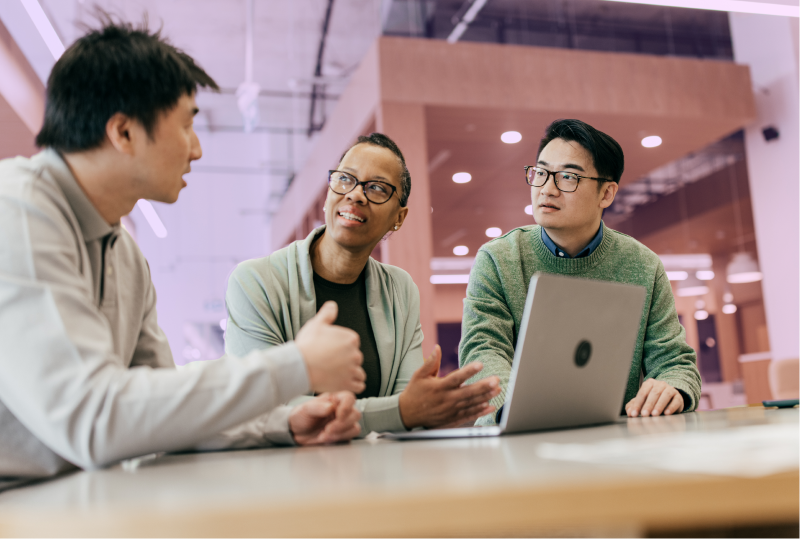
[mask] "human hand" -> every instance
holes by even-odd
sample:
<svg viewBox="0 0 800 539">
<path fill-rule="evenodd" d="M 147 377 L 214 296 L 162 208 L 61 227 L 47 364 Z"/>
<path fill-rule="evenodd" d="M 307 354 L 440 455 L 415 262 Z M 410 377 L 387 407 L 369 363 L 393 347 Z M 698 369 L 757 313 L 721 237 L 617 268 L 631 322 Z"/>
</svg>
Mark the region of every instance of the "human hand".
<svg viewBox="0 0 800 539">
<path fill-rule="evenodd" d="M 295 343 L 303 355 L 308 372 L 311 389 L 316 392 L 350 391 L 357 394 L 362 392 L 365 388 L 366 375 L 362 367 L 363 356 L 360 350 L 360 338 L 354 330 L 332 325 L 338 315 L 338 306 L 334 301 L 327 301 L 314 317 L 306 323 L 297 335 Z"/>
<path fill-rule="evenodd" d="M 481 380 L 470 385 L 464 385 L 466 381 L 482 370 L 483 366 L 479 363 L 472 363 L 451 373 L 442 379 L 438 377 L 441 360 L 441 348 L 437 345 L 432 354 L 419 369 L 415 371 L 406 387 L 400 395 L 399 402 L 401 418 L 406 428 L 410 429 L 421 426 L 429 428 L 460 426 L 496 410 L 487 402 L 501 392 L 498 376 L 494 376 Z"/>
<path fill-rule="evenodd" d="M 296 407 L 289 416 L 289 426 L 295 440 L 300 445 L 312 445 L 329 444 L 352 439 L 359 434 L 361 413 L 354 406 L 356 398 L 351 392 L 343 392 L 334 393 L 325 393 Z"/>
<path fill-rule="evenodd" d="M 625 405 L 625 409 L 628 417 L 647 416 L 657 416 L 661 414 L 668 415 L 681 412 L 684 407 L 684 401 L 679 391 L 665 382 L 653 379 L 649 379 L 644 382 L 636 396 Z"/>
</svg>

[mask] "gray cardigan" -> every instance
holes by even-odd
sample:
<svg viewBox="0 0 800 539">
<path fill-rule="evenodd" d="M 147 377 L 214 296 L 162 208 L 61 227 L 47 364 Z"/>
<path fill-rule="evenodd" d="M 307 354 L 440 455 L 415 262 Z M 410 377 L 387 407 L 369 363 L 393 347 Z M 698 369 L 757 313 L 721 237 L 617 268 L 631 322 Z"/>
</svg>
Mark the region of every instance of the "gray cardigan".
<svg viewBox="0 0 800 539">
<path fill-rule="evenodd" d="M 230 276 L 226 297 L 228 316 L 226 331 L 226 354 L 243 356 L 255 349 L 265 349 L 293 340 L 304 324 L 316 314 L 316 298 L 309 250 L 315 238 L 325 230 L 324 226 L 315 229 L 305 240 L 295 242 L 266 257 L 240 263 Z M 362 413 L 362 436 L 372 431 L 405 431 L 399 412 L 399 394 L 407 385 L 413 373 L 423 362 L 419 291 L 409 274 L 400 268 L 380 263 L 370 257 L 366 270 L 366 281 L 368 312 L 377 345 L 381 367 L 380 396 L 358 400 L 356 405 Z"/>
</svg>

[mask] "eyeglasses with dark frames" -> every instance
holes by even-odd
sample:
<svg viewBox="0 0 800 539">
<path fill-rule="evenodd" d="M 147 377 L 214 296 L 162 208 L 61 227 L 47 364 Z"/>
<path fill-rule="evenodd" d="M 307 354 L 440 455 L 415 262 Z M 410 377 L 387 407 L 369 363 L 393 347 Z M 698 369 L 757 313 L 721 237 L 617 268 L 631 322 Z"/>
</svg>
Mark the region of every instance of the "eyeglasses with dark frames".
<svg viewBox="0 0 800 539">
<path fill-rule="evenodd" d="M 363 193 L 368 200 L 375 204 L 383 204 L 389 201 L 393 195 L 397 192 L 397 188 L 393 185 L 389 183 L 381 181 L 368 181 L 364 182 L 360 181 L 354 176 L 346 172 L 335 170 L 330 170 L 328 178 L 329 187 L 334 193 L 343 195 L 351 192 L 359 186 L 362 186 Z"/>
<path fill-rule="evenodd" d="M 597 178 L 579 175 L 573 172 L 565 171 L 549 171 L 541 167 L 529 165 L 524 167 L 526 175 L 526 182 L 530 185 L 536 187 L 540 187 L 544 186 L 552 174 L 557 189 L 563 192 L 573 192 L 577 190 L 580 180 L 585 179 L 594 180 L 600 182 L 610 182 L 614 181 L 604 178 Z"/>
</svg>

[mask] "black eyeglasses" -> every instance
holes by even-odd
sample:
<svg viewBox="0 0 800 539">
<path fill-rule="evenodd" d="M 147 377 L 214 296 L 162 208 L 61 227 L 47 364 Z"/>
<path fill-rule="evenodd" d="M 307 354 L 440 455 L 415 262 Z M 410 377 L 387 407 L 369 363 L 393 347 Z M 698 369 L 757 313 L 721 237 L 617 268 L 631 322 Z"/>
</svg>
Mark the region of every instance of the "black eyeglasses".
<svg viewBox="0 0 800 539">
<path fill-rule="evenodd" d="M 336 170 L 330 170 L 328 179 L 329 187 L 334 193 L 342 195 L 349 193 L 361 185 L 366 199 L 375 204 L 385 204 L 395 194 L 397 190 L 395 186 L 386 182 L 378 181 L 371 181 L 361 182 L 354 176 L 348 173 Z"/>
<path fill-rule="evenodd" d="M 595 180 L 599 182 L 609 182 L 614 181 L 603 178 L 593 178 L 566 171 L 558 171 L 552 172 L 540 167 L 529 165 L 524 167 L 526 175 L 526 182 L 530 185 L 536 187 L 541 187 L 545 185 L 551 175 L 553 176 L 555 185 L 557 189 L 563 192 L 573 192 L 577 190 L 579 183 L 581 179 L 588 179 Z"/>
</svg>

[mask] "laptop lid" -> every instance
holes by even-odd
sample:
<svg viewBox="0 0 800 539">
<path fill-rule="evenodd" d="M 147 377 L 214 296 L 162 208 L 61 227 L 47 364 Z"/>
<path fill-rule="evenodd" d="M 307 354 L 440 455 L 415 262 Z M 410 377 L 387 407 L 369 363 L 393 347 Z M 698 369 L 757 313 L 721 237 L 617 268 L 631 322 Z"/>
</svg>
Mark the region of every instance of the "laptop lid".
<svg viewBox="0 0 800 539">
<path fill-rule="evenodd" d="M 646 291 L 643 287 L 610 282 L 539 273 L 531 277 L 500 425 L 504 433 L 614 422 L 620 414 L 637 336 L 640 328 Z"/>
</svg>

